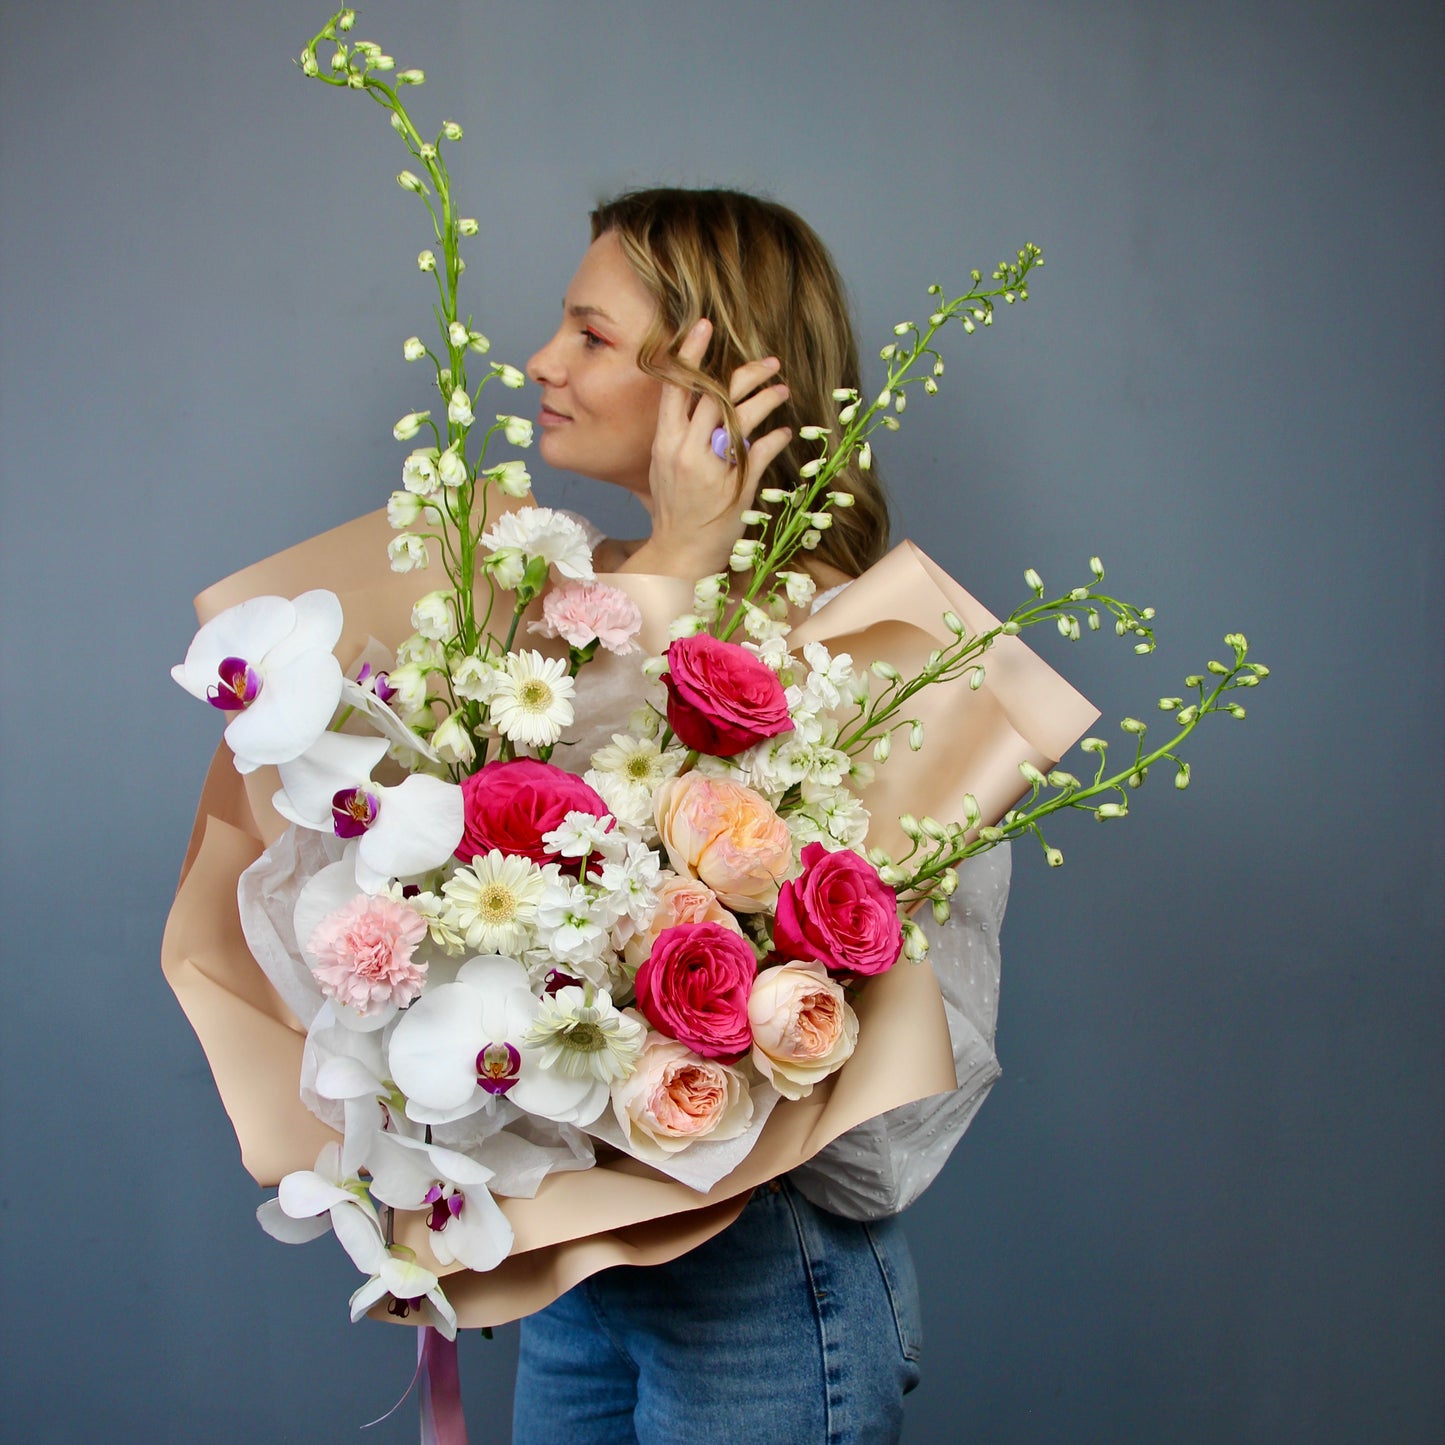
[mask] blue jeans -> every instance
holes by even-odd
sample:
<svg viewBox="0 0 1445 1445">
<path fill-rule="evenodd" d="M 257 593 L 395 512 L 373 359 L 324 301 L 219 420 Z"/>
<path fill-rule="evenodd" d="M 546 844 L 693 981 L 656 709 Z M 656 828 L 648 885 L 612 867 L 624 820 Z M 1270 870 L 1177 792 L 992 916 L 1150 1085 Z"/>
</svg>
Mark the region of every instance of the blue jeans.
<svg viewBox="0 0 1445 1445">
<path fill-rule="evenodd" d="M 859 1223 L 816 1208 L 783 1179 L 759 1188 L 731 1227 L 675 1261 L 650 1267 L 618 1267 L 597 1274 L 522 1323 L 514 1421 L 514 1445 L 652 1445 L 859 1445 L 896 1441 L 902 1429 L 903 1394 L 917 1385 L 921 1333 L 917 1286 L 910 1252 L 898 1219 Z"/>
</svg>

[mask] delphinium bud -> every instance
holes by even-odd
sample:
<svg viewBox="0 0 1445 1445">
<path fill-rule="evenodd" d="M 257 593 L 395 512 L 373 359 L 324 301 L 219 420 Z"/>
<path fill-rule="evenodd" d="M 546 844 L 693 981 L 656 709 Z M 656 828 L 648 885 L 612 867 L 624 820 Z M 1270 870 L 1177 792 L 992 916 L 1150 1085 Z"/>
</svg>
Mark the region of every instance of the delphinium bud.
<svg viewBox="0 0 1445 1445">
<path fill-rule="evenodd" d="M 466 237 L 473 237 L 477 235 L 479 230 L 479 223 L 475 218 L 465 217 L 458 220 L 457 224 L 459 235 Z"/>
<path fill-rule="evenodd" d="M 453 120 L 444 120 L 442 128 L 442 134 L 447 140 L 455 142 L 463 139 L 463 128 Z"/>
<path fill-rule="evenodd" d="M 404 358 L 408 361 L 414 361 L 422 359 L 426 354 L 426 348 L 419 337 L 413 336 L 405 340 L 403 346 Z"/>
<path fill-rule="evenodd" d="M 418 255 L 417 260 L 418 268 L 424 272 L 434 272 L 436 267 L 436 258 L 434 252 L 429 249 L 424 249 Z"/>
</svg>

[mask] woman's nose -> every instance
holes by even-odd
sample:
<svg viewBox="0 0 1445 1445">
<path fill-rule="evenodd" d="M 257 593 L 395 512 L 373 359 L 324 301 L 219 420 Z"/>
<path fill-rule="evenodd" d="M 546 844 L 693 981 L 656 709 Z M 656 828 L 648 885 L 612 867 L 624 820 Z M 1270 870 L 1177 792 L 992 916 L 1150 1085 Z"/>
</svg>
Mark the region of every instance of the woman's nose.
<svg viewBox="0 0 1445 1445">
<path fill-rule="evenodd" d="M 525 372 L 529 379 L 539 385 L 559 385 L 564 378 L 558 358 L 558 345 L 559 335 L 555 335 L 526 362 Z"/>
</svg>

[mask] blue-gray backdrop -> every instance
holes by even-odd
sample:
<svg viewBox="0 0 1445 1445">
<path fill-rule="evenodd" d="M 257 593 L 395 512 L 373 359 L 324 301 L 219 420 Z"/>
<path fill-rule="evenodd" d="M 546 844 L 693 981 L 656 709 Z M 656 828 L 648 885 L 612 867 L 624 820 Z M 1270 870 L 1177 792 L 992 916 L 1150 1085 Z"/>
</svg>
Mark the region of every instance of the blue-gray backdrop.
<svg viewBox="0 0 1445 1445">
<path fill-rule="evenodd" d="M 946 387 L 883 450 L 901 525 L 995 608 L 1013 605 L 1026 564 L 1062 580 L 1099 551 L 1124 592 L 1157 605 L 1162 647 L 1142 660 L 1109 637 L 1047 648 L 1113 717 L 1148 709 L 1240 627 L 1275 673 L 1244 722 L 1199 736 L 1190 792 L 1148 789 L 1125 826 L 1061 830 L 1065 869 L 1018 850 L 999 1041 L 1006 1074 L 942 1179 L 909 1216 L 926 1292 L 926 1380 L 910 1401 L 909 1440 L 1439 1440 L 1445 1343 L 1440 792 L 1442 553 L 1442 9 L 1437 3 L 952 3 L 376 0 L 358 28 L 430 75 L 417 115 L 467 126 L 452 168 L 482 227 L 467 280 L 497 356 L 520 362 L 551 329 L 595 199 L 632 183 L 727 183 L 771 193 L 808 216 L 836 251 L 868 340 L 927 306 L 922 291 L 1036 240 L 1048 256 L 1027 307 L 950 346 Z M 359 1438 L 408 1377 L 411 1333 L 344 1319 L 353 1270 L 331 1242 L 292 1250 L 266 1239 L 201 1052 L 159 974 L 157 944 L 218 720 L 167 681 L 191 634 L 190 596 L 212 579 L 379 504 L 398 476 L 390 421 L 421 399 L 399 342 L 429 324 L 428 288 L 413 266 L 425 218 L 391 179 L 405 157 L 374 106 L 304 81 L 289 61 L 326 15 L 319 5 L 6 0 L 0 12 L 0 135 L 3 139 L 3 866 L 3 1418 L 12 1441 L 414 1439 L 409 1411 Z M 476 1438 L 505 1440 L 515 1332 L 462 1355 Z M 539 493 L 625 532 L 639 519 L 591 483 L 539 474 Z"/>
</svg>

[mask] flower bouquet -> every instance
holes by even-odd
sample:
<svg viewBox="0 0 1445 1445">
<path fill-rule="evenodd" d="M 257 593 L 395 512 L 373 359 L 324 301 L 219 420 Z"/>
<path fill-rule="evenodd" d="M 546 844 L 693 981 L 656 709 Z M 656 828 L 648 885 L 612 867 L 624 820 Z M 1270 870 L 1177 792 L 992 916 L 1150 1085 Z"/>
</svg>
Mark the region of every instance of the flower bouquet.
<svg viewBox="0 0 1445 1445">
<path fill-rule="evenodd" d="M 202 626 L 174 678 L 230 719 L 207 783 L 164 946 L 164 967 L 203 1043 L 253 1176 L 281 1188 L 258 1212 L 267 1232 L 294 1243 L 332 1230 L 364 1276 L 350 1307 L 431 1324 L 444 1333 L 528 1314 L 597 1268 L 671 1258 L 730 1223 L 753 1187 L 801 1163 L 855 1124 L 957 1082 L 918 908 L 945 922 L 962 861 L 1005 840 L 1032 834 L 1053 866 L 1063 858 L 1043 829 L 1066 808 L 1116 820 L 1157 765 L 1189 782 L 1179 748 L 1206 715 L 1244 712 L 1232 695 L 1266 675 L 1232 635 L 1232 657 L 1187 680 L 1195 696 L 1160 699 L 1174 724 L 1160 745 L 1125 718 L 1132 754 L 1111 772 L 1102 740 L 1085 739 L 1096 768 L 1084 779 L 1055 766 L 1098 713 L 1022 644 L 1021 631 L 1049 621 L 1072 639 L 1108 620 L 1140 652 L 1152 649 L 1151 614 L 1105 592 L 1097 558 L 1088 581 L 1055 596 L 1029 571 L 1030 600 L 998 620 L 908 542 L 835 596 L 819 599 L 802 563 L 850 495 L 835 479 L 897 421 L 912 390 L 938 391 L 940 329 L 991 325 L 996 303 L 1022 300 L 1041 255 L 1030 246 L 954 300 L 933 287 L 927 324 L 901 323 L 883 352 L 888 384 L 874 400 L 840 391 L 837 415 L 803 431 L 819 448 L 796 491 L 763 488 L 727 572 L 698 582 L 593 573 L 589 533 L 574 517 L 530 504 L 526 465 L 489 451 L 530 442 L 530 424 L 506 411 L 479 422 L 485 388 L 521 385 L 459 308 L 460 242 L 477 227 L 456 214 L 443 154 L 460 126 L 425 141 L 386 76 L 394 67 L 380 47 L 347 39 L 354 17 L 340 11 L 301 54 L 305 73 L 381 102 L 418 166 L 397 179 L 429 209 L 436 243 L 418 261 L 438 286 L 439 347 L 408 338 L 404 357 L 430 365 L 439 400 L 393 427 L 413 448 L 387 508 L 244 571 L 198 598 Z M 418 588 L 424 569 L 446 585 Z"/>
</svg>

